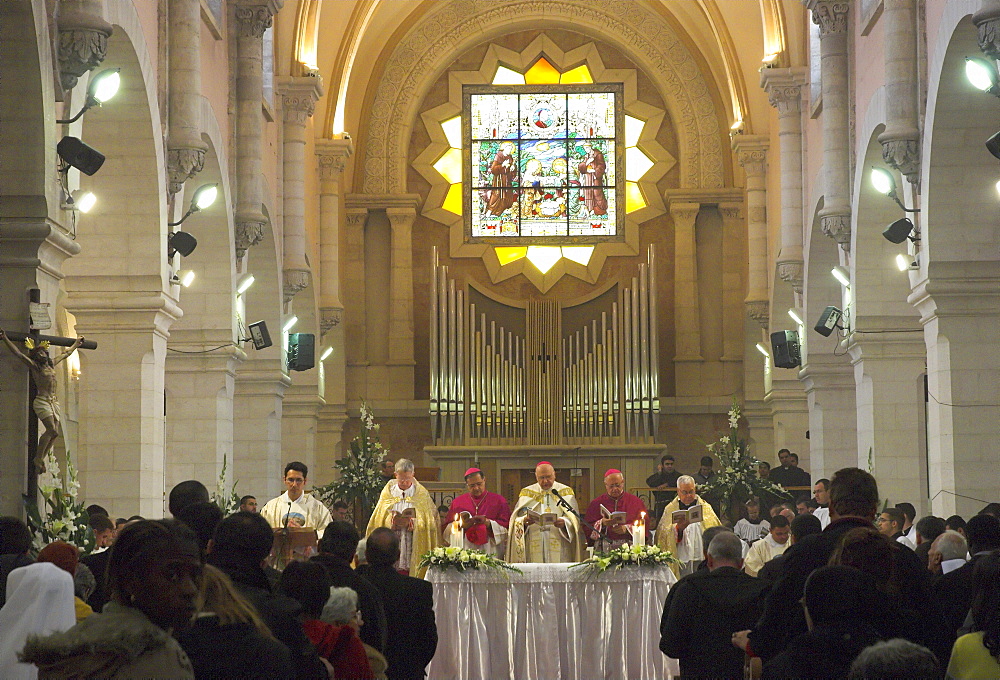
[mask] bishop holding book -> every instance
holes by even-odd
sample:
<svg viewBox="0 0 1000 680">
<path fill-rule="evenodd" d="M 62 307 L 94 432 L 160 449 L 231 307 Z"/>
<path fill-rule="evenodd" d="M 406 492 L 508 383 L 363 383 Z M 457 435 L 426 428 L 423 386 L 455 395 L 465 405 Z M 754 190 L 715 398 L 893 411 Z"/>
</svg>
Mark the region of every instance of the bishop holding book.
<svg viewBox="0 0 1000 680">
<path fill-rule="evenodd" d="M 616 469 L 610 469 L 605 472 L 604 483 L 607 492 L 590 502 L 584 520 L 595 528 L 588 542 L 593 544 L 598 551 L 608 551 L 626 544 L 633 544 L 634 534 L 639 535 L 633 529 L 638 521 L 642 527 L 643 545 L 648 537 L 645 521 L 648 514 L 646 507 L 640 498 L 625 491 L 624 473 Z"/>
<path fill-rule="evenodd" d="M 549 462 L 541 462 L 536 466 L 535 473 L 537 483 L 522 489 L 512 514 L 514 518 L 510 524 L 507 553 L 507 562 L 569 563 L 581 561 L 583 552 L 578 518 L 559 503 L 560 498 L 575 511 L 579 510 L 573 490 L 568 486 L 555 481 L 554 467 Z"/>
<path fill-rule="evenodd" d="M 507 501 L 503 496 L 486 490 L 485 474 L 479 469 L 474 467 L 467 470 L 464 477 L 469 492 L 455 498 L 451 505 L 445 520 L 444 535 L 445 542 L 452 546 L 480 550 L 489 554 L 503 557 L 505 553 L 510 511 Z"/>
</svg>

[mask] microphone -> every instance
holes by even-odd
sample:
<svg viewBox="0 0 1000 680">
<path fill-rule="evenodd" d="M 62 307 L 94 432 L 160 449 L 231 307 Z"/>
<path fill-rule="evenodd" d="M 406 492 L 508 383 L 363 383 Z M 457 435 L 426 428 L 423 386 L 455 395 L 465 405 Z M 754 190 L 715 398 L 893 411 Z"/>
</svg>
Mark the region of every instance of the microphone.
<svg viewBox="0 0 1000 680">
<path fill-rule="evenodd" d="M 292 501 L 288 501 L 288 509 L 286 515 L 284 526 L 283 528 L 285 533 L 287 533 L 289 528 L 291 510 L 292 506 Z"/>
<path fill-rule="evenodd" d="M 562 500 L 562 498 L 557 489 L 553 487 L 551 490 L 552 494 L 558 498 L 558 499 Z"/>
</svg>

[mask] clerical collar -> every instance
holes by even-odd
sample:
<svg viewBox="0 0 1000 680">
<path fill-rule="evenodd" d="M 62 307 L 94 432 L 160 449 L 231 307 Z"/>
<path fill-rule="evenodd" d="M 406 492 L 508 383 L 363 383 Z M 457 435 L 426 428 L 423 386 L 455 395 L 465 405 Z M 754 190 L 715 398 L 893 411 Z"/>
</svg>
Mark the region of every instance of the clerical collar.
<svg viewBox="0 0 1000 680">
<path fill-rule="evenodd" d="M 390 493 L 395 497 L 403 498 L 412 497 L 415 492 L 415 484 L 411 485 L 408 489 L 404 490 L 400 489 L 398 484 L 391 488 Z"/>
<path fill-rule="evenodd" d="M 692 503 L 688 504 L 683 502 L 678 499 L 679 507 L 681 509 L 686 510 L 697 505 L 698 505 L 698 501 L 697 497 Z"/>
</svg>

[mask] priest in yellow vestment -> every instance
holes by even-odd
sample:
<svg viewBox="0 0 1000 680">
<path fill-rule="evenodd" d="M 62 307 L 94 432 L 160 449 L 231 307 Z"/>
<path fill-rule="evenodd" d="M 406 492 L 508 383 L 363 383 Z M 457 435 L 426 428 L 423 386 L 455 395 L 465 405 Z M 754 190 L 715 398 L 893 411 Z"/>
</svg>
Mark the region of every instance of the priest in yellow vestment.
<svg viewBox="0 0 1000 680">
<path fill-rule="evenodd" d="M 386 484 L 372 513 L 366 532 L 366 537 L 379 527 L 391 528 L 400 539 L 400 557 L 394 568 L 417 578 L 423 578 L 426 568 L 419 568 L 420 559 L 423 554 L 441 544 L 441 534 L 437 509 L 427 489 L 415 479 L 413 462 L 401 458 L 395 465 L 395 478 Z"/>
<path fill-rule="evenodd" d="M 537 483 L 522 489 L 510 519 L 508 534 L 507 562 L 561 563 L 582 561 L 583 551 L 583 538 L 580 530 L 578 518 L 558 503 L 559 496 L 578 512 L 579 508 L 573 491 L 570 487 L 555 481 L 554 467 L 549 462 L 542 462 L 534 469 Z M 543 526 L 529 515 L 529 510 L 540 515 L 549 512 L 554 512 L 558 516 L 553 525 Z"/>
<path fill-rule="evenodd" d="M 677 497 L 666 506 L 659 522 L 656 534 L 656 543 L 661 549 L 668 550 L 680 561 L 680 567 L 676 563 L 671 565 L 676 575 L 680 576 L 692 573 L 703 559 L 704 553 L 701 533 L 708 528 L 722 525 L 710 504 L 697 495 L 695 479 L 685 474 L 677 479 Z M 673 523 L 672 516 L 673 511 L 688 509 L 700 504 L 703 515 L 702 521 L 690 523 L 686 522 Z"/>
</svg>

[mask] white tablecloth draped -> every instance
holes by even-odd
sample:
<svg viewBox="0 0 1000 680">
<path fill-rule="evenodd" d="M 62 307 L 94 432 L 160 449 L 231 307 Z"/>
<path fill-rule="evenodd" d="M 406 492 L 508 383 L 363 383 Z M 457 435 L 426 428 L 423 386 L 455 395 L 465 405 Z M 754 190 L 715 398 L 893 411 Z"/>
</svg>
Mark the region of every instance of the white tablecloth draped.
<svg viewBox="0 0 1000 680">
<path fill-rule="evenodd" d="M 429 570 L 426 577 L 434 586 L 434 603 L 439 643 L 427 673 L 430 680 L 493 680 L 505 677 L 514 680 L 609 680 L 669 678 L 677 673 L 677 662 L 659 652 L 659 625 L 666 594 L 676 579 L 668 567 L 635 567 L 594 576 L 565 564 L 518 564 L 524 573 L 499 574 L 492 571 Z"/>
</svg>

